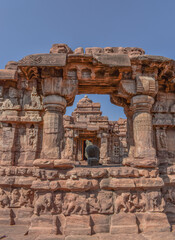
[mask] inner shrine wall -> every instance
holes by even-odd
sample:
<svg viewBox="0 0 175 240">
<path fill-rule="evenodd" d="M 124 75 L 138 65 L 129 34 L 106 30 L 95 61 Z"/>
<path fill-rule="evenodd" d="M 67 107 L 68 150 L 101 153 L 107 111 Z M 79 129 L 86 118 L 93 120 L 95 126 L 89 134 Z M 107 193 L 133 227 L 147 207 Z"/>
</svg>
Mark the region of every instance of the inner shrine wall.
<svg viewBox="0 0 175 240">
<path fill-rule="evenodd" d="M 175 196 L 174 192 L 175 166 L 174 146 L 175 126 L 175 105 L 174 60 L 158 56 L 146 55 L 142 49 L 136 48 L 86 48 L 85 53 L 81 47 L 73 52 L 66 44 L 54 44 L 49 54 L 36 54 L 27 56 L 18 62 L 9 62 L 4 69 L 0 70 L 0 225 L 28 225 L 29 234 L 56 234 L 67 240 L 70 235 L 77 239 L 77 235 L 97 237 L 97 239 L 103 239 L 98 235 L 104 233 L 109 237 L 116 237 L 127 233 L 136 238 L 147 234 L 164 234 L 173 238 L 175 222 Z M 123 137 L 123 127 L 126 123 L 120 122 L 116 124 L 104 118 L 101 119 L 103 126 L 100 131 L 89 128 L 88 133 L 96 131 L 99 139 L 101 157 L 105 164 L 95 167 L 83 166 L 79 164 L 74 140 L 79 138 L 78 133 L 70 128 L 72 117 L 64 117 L 66 107 L 72 104 L 76 95 L 83 93 L 109 94 L 112 103 L 123 107 L 127 118 L 127 142 Z M 110 165 L 108 161 L 112 154 L 118 154 L 118 146 L 112 150 L 112 146 L 115 146 L 115 135 L 110 137 L 106 131 L 105 124 L 114 128 L 118 135 L 120 143 L 126 148 L 127 143 L 127 155 L 122 156 L 122 163 L 119 158 L 120 165 Z M 87 126 L 83 126 L 77 121 L 84 134 Z M 100 113 L 97 119 L 92 119 L 95 123 L 99 119 Z M 98 106 L 96 106 L 97 114 L 99 111 Z M 79 119 L 83 120 L 81 115 Z"/>
</svg>

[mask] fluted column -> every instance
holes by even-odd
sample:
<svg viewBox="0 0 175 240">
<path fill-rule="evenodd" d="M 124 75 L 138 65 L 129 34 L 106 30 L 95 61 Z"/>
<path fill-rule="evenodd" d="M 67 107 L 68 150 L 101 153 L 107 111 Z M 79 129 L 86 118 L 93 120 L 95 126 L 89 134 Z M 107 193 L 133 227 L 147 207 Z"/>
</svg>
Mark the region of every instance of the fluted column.
<svg viewBox="0 0 175 240">
<path fill-rule="evenodd" d="M 63 114 L 65 113 L 66 105 L 67 104 L 65 98 L 57 95 L 50 95 L 45 97 L 44 96 L 43 104 L 44 102 L 45 114 L 43 120 L 43 137 L 42 154 L 42 158 L 56 159 L 61 157 L 62 143 L 63 138 L 64 134 L 63 121 Z"/>
</svg>

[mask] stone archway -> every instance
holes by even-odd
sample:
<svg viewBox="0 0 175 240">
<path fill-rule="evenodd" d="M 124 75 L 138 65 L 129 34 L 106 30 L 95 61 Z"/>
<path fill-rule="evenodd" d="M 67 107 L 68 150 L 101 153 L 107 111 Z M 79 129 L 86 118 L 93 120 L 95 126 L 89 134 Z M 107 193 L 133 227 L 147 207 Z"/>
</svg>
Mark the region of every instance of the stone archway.
<svg viewBox="0 0 175 240">
<path fill-rule="evenodd" d="M 130 150 L 129 158 L 124 161 L 124 164 L 129 165 L 145 166 L 152 167 L 157 165 L 155 146 L 153 146 L 153 130 L 151 110 L 156 95 L 158 90 L 154 71 L 148 75 L 134 72 L 131 64 L 131 60 L 127 54 L 111 53 L 101 53 L 96 49 L 91 49 L 92 53 L 83 55 L 81 54 L 68 54 L 64 53 L 37 55 L 31 55 L 26 57 L 20 61 L 19 66 L 29 81 L 40 79 L 40 83 L 42 87 L 42 91 L 44 96 L 43 102 L 45 111 L 44 122 L 43 143 L 42 157 L 53 159 L 61 158 L 61 149 L 60 145 L 63 137 L 62 128 L 62 117 L 66 107 L 72 104 L 76 94 L 85 93 L 109 94 L 111 97 L 111 102 L 119 106 L 124 107 L 129 124 L 128 125 Z M 53 133 L 54 126 L 59 126 L 59 129 L 55 129 Z M 136 51 L 136 55 L 141 53 Z"/>
<path fill-rule="evenodd" d="M 109 237 L 119 234 L 137 234 L 157 232 L 164 232 L 170 236 L 170 226 L 174 225 L 175 200 L 174 195 L 174 155 L 170 141 L 174 141 L 175 126 L 174 115 L 175 104 L 174 61 L 163 57 L 145 55 L 143 49 L 131 48 L 87 48 L 85 54 L 80 47 L 73 52 L 67 45 L 57 44 L 52 47 L 50 54 L 36 54 L 27 56 L 17 63 L 12 62 L 6 65 L 6 69 L 0 71 L 0 134 L 0 216 L 1 223 L 25 224 L 30 225 L 29 232 L 60 234 L 64 236 L 73 235 L 88 235 L 105 232 Z M 64 137 L 63 124 L 63 117 L 66 107 L 72 104 L 76 95 L 82 93 L 97 93 L 110 95 L 112 103 L 124 108 L 128 121 L 129 156 L 123 162 L 123 166 L 119 167 L 113 166 L 102 166 L 95 168 L 76 166 L 73 161 L 61 158 Z M 70 139 L 73 133 L 70 131 Z"/>
</svg>

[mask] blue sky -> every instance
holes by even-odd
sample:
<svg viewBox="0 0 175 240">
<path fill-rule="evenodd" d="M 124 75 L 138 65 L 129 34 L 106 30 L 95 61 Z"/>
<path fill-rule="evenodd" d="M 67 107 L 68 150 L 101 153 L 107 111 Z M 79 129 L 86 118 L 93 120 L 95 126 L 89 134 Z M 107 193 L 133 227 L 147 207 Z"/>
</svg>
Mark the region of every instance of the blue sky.
<svg viewBox="0 0 175 240">
<path fill-rule="evenodd" d="M 93 46 L 104 47 L 110 46 L 137 47 L 143 48 L 147 54 L 164 56 L 175 59 L 175 32 L 174 28 L 175 18 L 175 0 L 79 0 L 4 0 L 0 0 L 0 68 L 3 69 L 6 63 L 11 60 L 17 61 L 26 55 L 36 53 L 48 53 L 53 43 L 67 43 L 73 50 L 80 46 L 84 48 Z M 101 102 L 103 114 L 108 116 L 112 120 L 116 120 L 120 117 L 125 117 L 122 109 L 110 103 L 109 96 L 95 95 L 89 97 L 96 102 Z M 67 109 L 67 114 L 70 114 L 77 102 L 83 96 L 77 96 L 73 107 Z"/>
</svg>

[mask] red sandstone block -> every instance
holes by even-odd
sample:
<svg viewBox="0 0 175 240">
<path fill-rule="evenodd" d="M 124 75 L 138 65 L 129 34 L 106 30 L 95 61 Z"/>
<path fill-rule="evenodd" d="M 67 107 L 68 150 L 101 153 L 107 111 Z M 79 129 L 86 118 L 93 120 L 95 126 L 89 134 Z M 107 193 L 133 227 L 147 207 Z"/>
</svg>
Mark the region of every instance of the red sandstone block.
<svg viewBox="0 0 175 240">
<path fill-rule="evenodd" d="M 73 216 L 66 217 L 66 222 L 65 226 L 64 233 L 66 236 L 69 235 L 91 235 L 90 218 L 90 216 L 85 216 L 75 215 L 71 215 Z"/>
<path fill-rule="evenodd" d="M 134 214 L 126 213 L 118 213 L 120 214 L 116 214 L 111 217 L 111 224 L 110 233 L 113 234 L 131 234 L 138 233 L 138 227 L 136 223 L 136 216 Z"/>
</svg>

